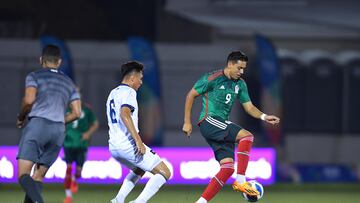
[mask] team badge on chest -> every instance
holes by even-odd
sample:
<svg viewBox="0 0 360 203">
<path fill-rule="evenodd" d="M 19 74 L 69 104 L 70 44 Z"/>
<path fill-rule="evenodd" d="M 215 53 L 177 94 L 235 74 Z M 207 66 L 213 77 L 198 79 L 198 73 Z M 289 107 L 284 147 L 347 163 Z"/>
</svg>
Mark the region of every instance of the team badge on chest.
<svg viewBox="0 0 360 203">
<path fill-rule="evenodd" d="M 239 86 L 237 84 L 235 87 L 235 93 L 238 94 L 239 90 Z"/>
</svg>

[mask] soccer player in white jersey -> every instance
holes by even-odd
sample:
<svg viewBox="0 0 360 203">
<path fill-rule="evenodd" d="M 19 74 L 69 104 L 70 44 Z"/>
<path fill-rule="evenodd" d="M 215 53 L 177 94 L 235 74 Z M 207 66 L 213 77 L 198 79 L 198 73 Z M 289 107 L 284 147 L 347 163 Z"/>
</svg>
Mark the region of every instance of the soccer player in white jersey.
<svg viewBox="0 0 360 203">
<path fill-rule="evenodd" d="M 148 201 L 170 177 L 171 175 L 170 171 L 158 155 L 142 142 L 140 135 L 139 137 L 138 120 L 138 105 L 136 97 L 137 93 L 136 92 L 142 84 L 143 74 L 143 66 L 140 62 L 131 61 L 121 65 L 121 84 L 110 92 L 106 103 L 109 132 L 109 148 L 111 155 L 121 163 L 130 169 L 130 173 L 126 177 L 116 197 L 110 201 L 113 203 L 124 203 L 125 199 L 146 171 L 150 172 L 154 174 L 149 180 L 141 193 L 132 203 L 144 203 Z"/>
</svg>

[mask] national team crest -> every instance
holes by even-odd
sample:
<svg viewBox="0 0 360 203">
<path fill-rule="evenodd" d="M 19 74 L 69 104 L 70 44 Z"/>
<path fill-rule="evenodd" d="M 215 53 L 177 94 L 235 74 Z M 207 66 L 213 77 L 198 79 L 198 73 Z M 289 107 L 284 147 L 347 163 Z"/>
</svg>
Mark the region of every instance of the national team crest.
<svg viewBox="0 0 360 203">
<path fill-rule="evenodd" d="M 239 86 L 237 84 L 235 87 L 235 93 L 238 94 L 239 90 Z"/>
</svg>

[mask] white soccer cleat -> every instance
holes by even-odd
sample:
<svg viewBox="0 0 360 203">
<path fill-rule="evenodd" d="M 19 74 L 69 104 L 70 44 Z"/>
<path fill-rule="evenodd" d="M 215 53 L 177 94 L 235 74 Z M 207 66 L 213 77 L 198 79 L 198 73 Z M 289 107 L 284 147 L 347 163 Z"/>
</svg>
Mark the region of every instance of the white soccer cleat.
<svg viewBox="0 0 360 203">
<path fill-rule="evenodd" d="M 110 203 L 118 203 L 115 197 L 114 199 L 110 200 Z"/>
</svg>

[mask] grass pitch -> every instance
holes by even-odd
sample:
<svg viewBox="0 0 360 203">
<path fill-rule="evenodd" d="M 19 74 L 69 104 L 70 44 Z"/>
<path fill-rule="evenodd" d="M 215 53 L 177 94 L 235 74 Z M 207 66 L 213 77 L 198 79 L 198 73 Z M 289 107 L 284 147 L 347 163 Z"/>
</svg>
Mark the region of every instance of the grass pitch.
<svg viewBox="0 0 360 203">
<path fill-rule="evenodd" d="M 277 185 L 265 187 L 264 197 L 258 202 L 267 203 L 360 203 L 360 184 L 304 184 L 300 185 L 286 184 L 275 184 Z M 206 186 L 204 185 L 176 185 L 178 186 L 165 185 L 148 203 L 192 203 L 197 200 Z M 78 194 L 74 194 L 73 203 L 104 203 L 108 202 L 116 195 L 120 185 L 80 185 Z M 0 203 L 19 203 L 23 201 L 24 194 L 19 185 L 0 185 Z M 45 184 L 43 196 L 46 203 L 62 203 L 64 196 L 63 186 L 60 184 Z M 230 185 L 226 185 L 223 189 L 210 203 L 228 203 L 245 202 L 239 193 L 233 192 Z M 126 201 L 127 202 L 136 198 L 145 185 L 138 185 L 130 194 Z"/>
</svg>

